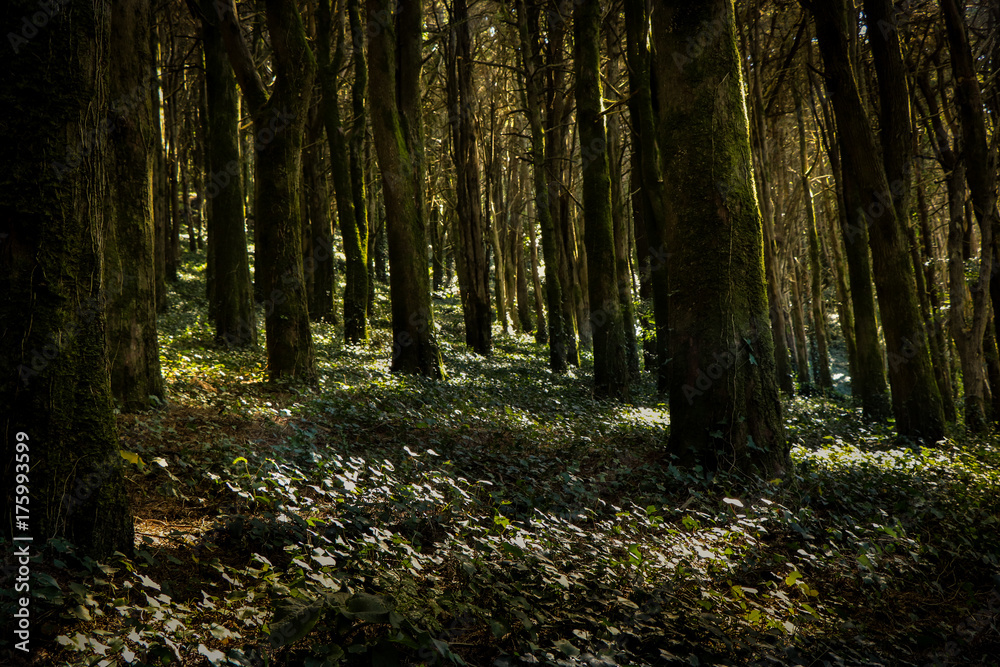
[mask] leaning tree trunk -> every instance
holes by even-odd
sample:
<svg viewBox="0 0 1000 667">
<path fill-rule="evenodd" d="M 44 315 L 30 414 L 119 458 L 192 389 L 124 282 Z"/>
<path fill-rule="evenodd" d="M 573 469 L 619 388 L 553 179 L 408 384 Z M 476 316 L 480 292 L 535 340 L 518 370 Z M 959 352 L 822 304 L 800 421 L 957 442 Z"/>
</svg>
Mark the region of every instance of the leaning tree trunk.
<svg viewBox="0 0 1000 667">
<path fill-rule="evenodd" d="M 627 399 L 629 395 L 629 372 L 623 312 L 620 300 L 612 212 L 610 171 L 605 126 L 602 114 L 602 88 L 600 78 L 600 0 L 583 0 L 574 9 L 574 30 L 576 81 L 577 119 L 583 155 L 583 196 L 585 235 L 588 265 L 588 289 L 592 306 L 590 320 L 593 338 L 594 374 L 594 393 L 597 398 Z"/>
<path fill-rule="evenodd" d="M 301 154 L 310 94 L 316 68 L 295 3 L 290 0 L 265 0 L 267 22 L 272 44 L 275 79 L 270 95 L 266 91 L 242 36 L 236 16 L 235 0 L 219 10 L 224 41 L 236 76 L 252 114 L 255 133 L 255 231 L 257 235 L 255 268 L 262 282 L 269 377 L 272 381 L 287 378 L 301 379 L 309 382 L 315 380 L 315 364 L 302 255 Z"/>
<path fill-rule="evenodd" d="M 761 220 L 753 180 L 751 155 L 732 0 L 709 0 L 697 3 L 675 0 L 662 3 L 653 17 L 660 109 L 660 133 L 664 180 L 670 203 L 665 225 L 670 281 L 670 376 L 671 448 L 690 461 L 697 458 L 714 467 L 734 465 L 745 471 L 756 469 L 767 474 L 785 467 L 788 453 L 783 431 L 764 272 Z M 711 41 L 710 48 L 690 50 L 691 36 L 701 34 Z"/>
<path fill-rule="evenodd" d="M 164 396 L 156 323 L 156 291 L 152 178 L 153 172 L 153 115 L 148 76 L 153 61 L 148 49 L 150 24 L 148 4 L 137 0 L 128 0 L 111 17 L 108 93 L 112 101 L 111 112 L 117 120 L 115 128 L 108 136 L 108 156 L 107 224 L 104 240 L 104 286 L 108 296 L 107 333 L 112 395 L 126 413 L 149 408 L 151 400 L 161 401 Z"/>
<path fill-rule="evenodd" d="M 450 25 L 448 44 L 446 51 L 447 91 L 452 152 L 455 174 L 457 225 L 459 247 L 457 251 L 461 256 L 458 278 L 465 325 L 466 344 L 480 355 L 489 355 L 492 351 L 491 314 L 489 296 L 489 266 L 486 249 L 486 227 L 482 209 L 478 143 L 474 113 L 475 92 L 467 0 L 455 0 Z"/>
<path fill-rule="evenodd" d="M 883 158 L 859 91 L 849 55 L 847 36 L 855 27 L 849 23 L 846 0 L 829 0 L 810 2 L 803 1 L 815 16 L 819 42 L 831 91 L 844 171 L 856 178 L 856 194 L 861 206 L 853 225 L 867 229 L 888 356 L 892 404 L 898 434 L 934 443 L 944 435 L 943 407 L 932 370 L 917 300 L 913 267 L 898 212 L 906 207 L 896 200 L 904 195 L 908 184 L 897 178 L 890 187 L 886 169 L 896 166 Z M 888 105 L 889 97 L 883 93 L 883 104 Z"/>
<path fill-rule="evenodd" d="M 204 48 L 207 95 L 208 130 L 206 150 L 209 172 L 206 194 L 208 202 L 209 257 L 213 267 L 214 285 L 210 295 L 212 302 L 210 309 L 214 315 L 216 341 L 230 347 L 256 345 L 257 334 L 244 221 L 244 198 L 239 131 L 240 110 L 236 79 L 226 54 L 213 0 L 200 0 L 200 15 Z"/>
<path fill-rule="evenodd" d="M 377 159 L 382 178 L 390 268 L 390 297 L 393 334 L 392 371 L 442 378 L 441 359 L 434 335 L 426 254 L 422 181 L 425 167 L 419 118 L 422 17 L 419 5 L 400 13 L 394 20 L 391 12 L 392 0 L 367 0 L 368 24 L 381 26 L 369 43 L 369 68 L 372 127 Z"/>
<path fill-rule="evenodd" d="M 102 282 L 101 245 L 110 223 L 104 199 L 108 192 L 106 119 L 113 117 L 108 98 L 108 74 L 109 15 L 90 1 L 72 0 L 62 3 L 59 16 L 29 42 L 4 51 L 0 59 L 0 145 L 1 154 L 20 158 L 0 160 L 0 240 L 0 320 L 0 402 L 2 406 L 3 534 L 6 540 L 30 535 L 34 540 L 33 554 L 51 537 L 64 537 L 95 559 L 133 550 L 134 530 L 122 469 L 109 380 L 104 314 L 111 297 Z M 0 24 L 15 25 L 38 9 L 38 2 L 14 0 L 0 7 Z M 138 140 L 140 124 L 133 119 L 116 119 L 113 129 Z M 137 53 L 114 53 L 114 57 L 131 58 L 143 73 L 146 64 Z M 149 41 L 134 45 L 144 53 Z"/>
</svg>

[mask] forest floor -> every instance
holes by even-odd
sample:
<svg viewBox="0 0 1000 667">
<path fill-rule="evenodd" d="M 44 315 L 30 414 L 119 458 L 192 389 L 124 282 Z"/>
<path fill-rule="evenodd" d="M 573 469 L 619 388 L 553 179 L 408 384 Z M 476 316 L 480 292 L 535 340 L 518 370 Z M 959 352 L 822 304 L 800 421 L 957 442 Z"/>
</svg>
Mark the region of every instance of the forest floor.
<svg viewBox="0 0 1000 667">
<path fill-rule="evenodd" d="M 146 413 L 118 417 L 137 530 L 137 553 L 99 563 L 77 557 L 66 543 L 55 543 L 32 563 L 35 664 L 334 665 L 674 665 L 1000 665 L 1000 450 L 997 437 L 973 439 L 957 434 L 932 449 L 895 441 L 889 425 L 867 425 L 845 399 L 793 399 L 784 410 L 793 463 L 782 476 L 765 480 L 676 468 L 664 445 L 670 421 L 649 380 L 640 383 L 632 406 L 592 400 L 589 364 L 559 377 L 546 370 L 546 353 L 530 336 L 496 333 L 493 358 L 477 358 L 462 345 L 460 308 L 454 294 L 435 300 L 438 334 L 448 376 L 442 383 L 388 374 L 387 304 L 380 297 L 371 345 L 345 347 L 335 326 L 315 326 L 320 385 L 312 389 L 267 384 L 262 350 L 230 350 L 213 345 L 202 292 L 203 257 L 190 254 L 159 329 L 169 405 Z M 7 636 L 0 638 L 0 656 L 11 648 Z"/>
</svg>

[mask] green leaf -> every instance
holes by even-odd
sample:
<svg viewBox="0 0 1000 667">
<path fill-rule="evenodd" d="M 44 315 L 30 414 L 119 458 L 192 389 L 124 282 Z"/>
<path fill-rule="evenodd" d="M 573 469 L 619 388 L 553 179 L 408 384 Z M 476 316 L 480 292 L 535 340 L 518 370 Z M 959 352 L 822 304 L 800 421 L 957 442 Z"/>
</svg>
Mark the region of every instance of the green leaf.
<svg viewBox="0 0 1000 667">
<path fill-rule="evenodd" d="M 289 645 L 306 636 L 316 624 L 322 615 L 326 603 L 324 599 L 288 598 L 276 603 L 274 617 L 270 625 L 270 644 L 276 648 Z"/>
<path fill-rule="evenodd" d="M 578 649 L 567 640 L 561 639 L 554 642 L 555 647 L 566 655 L 570 657 L 576 656 L 580 654 L 580 650 Z"/>
<path fill-rule="evenodd" d="M 346 601 L 344 612 L 348 617 L 374 623 L 388 622 L 390 612 L 395 608 L 395 602 L 391 599 L 362 592 L 354 595 Z"/>
</svg>

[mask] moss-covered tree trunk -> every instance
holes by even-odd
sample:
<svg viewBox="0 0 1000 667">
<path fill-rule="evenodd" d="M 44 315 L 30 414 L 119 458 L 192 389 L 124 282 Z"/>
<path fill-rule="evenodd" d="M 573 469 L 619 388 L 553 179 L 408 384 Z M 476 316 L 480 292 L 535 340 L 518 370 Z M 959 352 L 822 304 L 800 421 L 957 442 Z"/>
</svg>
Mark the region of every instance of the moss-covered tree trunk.
<svg viewBox="0 0 1000 667">
<path fill-rule="evenodd" d="M 601 398 L 626 399 L 629 394 L 629 372 L 623 310 L 619 295 L 614 230 L 611 207 L 611 187 L 606 133 L 603 112 L 599 41 L 601 12 L 599 0 L 583 0 L 574 8 L 574 30 L 577 112 L 580 141 L 583 148 L 583 205 L 588 267 L 588 289 L 592 307 L 590 320 L 593 338 L 595 396 Z"/>
<path fill-rule="evenodd" d="M 670 448 L 688 460 L 697 459 L 712 467 L 731 466 L 768 473 L 785 467 L 788 451 L 784 437 L 765 282 L 761 219 L 756 197 L 732 0 L 710 0 L 698 3 L 677 0 L 662 3 L 653 14 L 664 182 L 670 207 L 666 213 L 665 240 L 672 253 L 667 260 L 670 279 Z M 710 46 L 689 50 L 693 35 L 703 35 Z"/>
<path fill-rule="evenodd" d="M 452 10 L 446 54 L 448 114 L 455 178 L 458 243 L 457 251 L 461 256 L 458 274 L 467 345 L 480 355 L 489 355 L 492 351 L 491 314 L 489 296 L 489 266 L 486 249 L 486 228 L 482 207 L 478 143 L 474 114 L 475 90 L 467 2 L 463 0 L 455 0 Z"/>
<path fill-rule="evenodd" d="M 367 120 L 365 101 L 367 94 L 367 66 L 364 50 L 364 34 L 361 24 L 358 0 L 347 1 L 347 18 L 351 26 L 354 79 L 351 89 L 353 124 L 349 130 L 342 122 L 339 104 L 337 77 L 346 56 L 344 2 L 338 2 L 336 15 L 332 13 L 330 0 L 321 0 L 317 12 L 319 67 L 318 73 L 323 97 L 321 108 L 329 146 L 337 215 L 345 256 L 344 327 L 345 340 L 350 343 L 358 343 L 367 339 L 367 323 L 369 282 L 368 263 L 368 225 L 366 183 L 361 154 Z"/>
<path fill-rule="evenodd" d="M 236 79 L 225 50 L 214 0 L 202 0 L 199 6 L 204 50 L 208 127 L 206 146 L 208 173 L 207 181 L 209 258 L 214 283 L 210 293 L 210 310 L 214 316 L 216 342 L 232 347 L 256 345 L 257 331 L 251 286 L 246 233 L 244 223 L 244 196 L 239 138 L 240 110 Z"/>
<path fill-rule="evenodd" d="M 518 0 L 516 6 L 525 90 L 524 104 L 530 130 L 530 153 L 532 165 L 535 208 L 541 230 L 545 285 L 544 285 L 551 369 L 557 373 L 567 370 L 567 359 L 565 321 L 563 310 L 563 288 L 559 270 L 559 244 L 549 202 L 548 181 L 545 166 L 545 134 L 542 119 L 542 64 L 539 28 L 539 11 L 537 5 L 530 0 Z"/>
<path fill-rule="evenodd" d="M 111 221 L 107 217 L 109 138 L 117 133 L 136 139 L 136 118 L 116 118 L 111 111 L 108 72 L 110 15 L 89 1 L 71 0 L 60 5 L 59 13 L 28 43 L 2 50 L 0 61 L 0 152 L 19 158 L 0 160 L 0 315 L 0 390 L 3 480 L 2 528 L 5 539 L 30 534 L 34 539 L 32 554 L 50 537 L 65 537 L 96 558 L 118 551 L 131 552 L 135 535 L 123 475 L 110 388 L 104 313 L 113 297 L 102 281 L 101 245 Z M 13 26 L 38 10 L 37 2 L 14 0 L 0 7 L 0 23 Z M 139 62 L 150 44 L 144 34 L 135 52 L 113 54 Z M 30 494 L 25 511 L 15 514 L 15 497 Z M 149 207 L 149 185 L 145 186 L 145 207 Z"/>
<path fill-rule="evenodd" d="M 442 378 L 441 357 L 435 340 L 430 298 L 424 222 L 423 174 L 425 169 L 420 104 L 420 82 L 422 34 L 422 13 L 419 6 L 409 7 L 393 16 L 391 0 L 367 0 L 367 15 L 370 26 L 381 26 L 375 35 L 370 33 L 368 67 L 373 135 L 386 208 L 386 232 L 388 243 L 391 314 L 393 334 L 392 371 Z"/>
<path fill-rule="evenodd" d="M 149 408 L 152 399 L 163 400 L 164 388 L 160 367 L 156 320 L 156 280 L 154 258 L 153 181 L 153 112 L 148 73 L 153 61 L 149 50 L 150 10 L 145 2 L 126 0 L 112 12 L 108 65 L 108 92 L 111 102 L 110 117 L 114 119 L 107 134 L 107 224 L 103 241 L 104 259 L 103 283 L 108 299 L 106 327 L 112 396 L 126 413 Z"/>
<path fill-rule="evenodd" d="M 234 2 L 230 0 L 229 5 L 219 12 L 224 42 L 237 79 L 253 118 L 255 137 L 255 268 L 262 283 L 269 376 L 271 380 L 290 378 L 314 381 L 315 365 L 302 256 L 301 156 L 308 106 L 316 67 L 295 3 L 290 0 L 265 0 L 267 24 L 272 46 L 275 78 L 270 95 L 265 89 L 240 31 Z"/>
<path fill-rule="evenodd" d="M 668 361 L 670 357 L 668 317 L 669 312 L 668 247 L 665 242 L 664 229 L 667 211 L 653 104 L 652 61 L 647 42 L 649 15 L 643 0 L 624 0 L 627 38 L 626 46 L 630 86 L 629 110 L 635 132 L 633 150 L 641 176 L 640 206 L 634 208 L 641 212 L 645 234 L 638 255 L 647 257 L 646 268 L 652 296 L 655 333 L 657 388 L 662 395 L 669 390 Z"/>
<path fill-rule="evenodd" d="M 888 355 L 892 404 L 898 434 L 934 443 L 943 436 L 944 422 L 943 406 L 933 374 L 917 300 L 914 273 L 899 213 L 905 209 L 905 192 L 908 186 L 903 175 L 906 168 L 883 155 L 861 98 L 848 50 L 848 34 L 857 29 L 849 21 L 846 0 L 805 2 L 815 16 L 819 43 L 831 92 L 844 170 L 856 180 L 857 207 L 853 224 L 867 229 Z M 882 91 L 880 97 L 884 110 L 896 96 Z M 905 119 L 893 119 L 897 125 L 910 122 L 908 113 Z M 899 174 L 890 185 L 887 173 Z M 882 149 L 895 146 L 884 138 Z M 890 50 L 900 57 L 898 42 Z M 872 23 L 868 34 L 879 29 Z M 883 118 L 883 130 L 888 131 Z"/>
</svg>

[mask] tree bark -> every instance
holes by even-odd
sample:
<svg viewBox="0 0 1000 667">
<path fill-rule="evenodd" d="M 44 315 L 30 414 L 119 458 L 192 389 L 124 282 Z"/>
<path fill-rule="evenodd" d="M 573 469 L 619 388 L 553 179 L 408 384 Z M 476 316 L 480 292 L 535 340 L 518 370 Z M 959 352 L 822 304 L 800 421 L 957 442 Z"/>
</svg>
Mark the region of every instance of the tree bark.
<svg viewBox="0 0 1000 667">
<path fill-rule="evenodd" d="M 847 35 L 855 26 L 848 24 L 846 0 L 811 2 L 804 1 L 816 19 L 819 43 L 832 96 L 844 170 L 856 177 L 859 208 L 854 208 L 856 217 L 851 232 L 860 227 L 867 229 L 888 355 L 892 404 L 898 434 L 928 442 L 935 442 L 944 436 L 944 418 L 941 398 L 934 379 L 917 302 L 914 273 L 897 207 L 905 198 L 907 186 L 901 175 L 890 185 L 886 168 L 898 169 L 895 161 L 883 158 L 859 92 L 848 52 Z M 909 123 L 909 113 L 905 119 L 894 119 L 895 124 Z M 848 244 L 856 240 L 855 234 L 848 232 Z"/>
<path fill-rule="evenodd" d="M 269 378 L 273 381 L 286 378 L 315 381 L 315 364 L 302 255 L 301 156 L 308 106 L 316 68 L 295 3 L 291 0 L 265 0 L 267 23 L 272 45 L 275 77 L 270 95 L 265 89 L 240 31 L 234 0 L 219 11 L 224 42 L 237 79 L 253 118 L 255 133 L 255 228 L 257 236 L 255 269 L 263 282 L 266 342 Z"/>
<path fill-rule="evenodd" d="M 423 375 L 439 379 L 443 377 L 440 353 L 435 340 L 426 257 L 425 214 L 423 191 L 424 158 L 420 102 L 420 77 L 423 21 L 419 4 L 392 15 L 393 0 L 367 0 L 368 26 L 381 26 L 380 30 L 370 36 L 368 66 L 373 134 L 386 208 L 386 232 L 388 242 L 391 313 L 394 344 L 391 367 L 392 372 Z"/>
<path fill-rule="evenodd" d="M 226 53 L 214 0 L 200 0 L 198 6 L 204 47 L 208 126 L 206 151 L 209 177 L 205 195 L 208 202 L 209 261 L 212 269 L 213 285 L 210 295 L 210 309 L 214 316 L 216 341 L 231 347 L 255 345 L 258 337 L 253 303 L 245 227 L 244 198 L 239 137 L 239 101 L 235 75 Z"/>
<path fill-rule="evenodd" d="M 670 278 L 670 447 L 686 459 L 700 459 L 710 466 L 757 470 L 767 475 L 786 466 L 788 451 L 784 437 L 765 282 L 761 220 L 753 184 L 751 155 L 732 0 L 710 0 L 698 3 L 675 0 L 660 4 L 653 17 L 660 109 L 660 133 L 664 181 L 671 208 L 667 211 L 665 240 L 672 253 L 667 259 Z M 687 49 L 694 34 L 709 40 L 709 48 Z"/>
<path fill-rule="evenodd" d="M 112 295 L 103 283 L 101 245 L 111 221 L 107 216 L 109 140 L 115 133 L 136 140 L 137 129 L 124 127 L 137 119 L 115 117 L 109 96 L 110 14 L 89 1 L 71 0 L 60 5 L 59 16 L 16 53 L 11 47 L 0 54 L 0 149 L 4 155 L 20 158 L 0 160 L 0 181 L 5 187 L 0 202 L 0 319 L 0 400 L 4 441 L 1 445 L 3 472 L 2 532 L 6 540 L 30 534 L 39 549 L 51 537 L 67 538 L 84 554 L 99 558 L 133 550 L 134 528 L 123 475 L 108 372 L 105 312 Z M 39 9 L 35 1 L 13 0 L 0 8 L 0 22 L 12 26 Z M 15 498 L 28 494 L 17 474 L 30 478 L 30 514 L 27 528 L 15 528 Z M 139 53 L 113 55 L 130 58 L 138 71 L 147 71 Z M 148 225 L 149 187 L 147 182 L 144 224 Z M 148 38 L 134 45 L 142 54 L 148 47 Z M 148 160 L 147 146 L 137 149 L 136 155 Z M 151 87 L 146 79 L 141 90 L 146 95 Z M 145 162 L 145 179 L 149 180 L 149 162 Z M 151 279 L 152 257 L 146 277 Z M 148 99 L 141 112 L 149 112 Z"/>
<path fill-rule="evenodd" d="M 488 357 L 492 352 L 492 336 L 489 294 L 489 268 L 486 245 L 486 227 L 481 204 L 479 154 L 473 104 L 476 98 L 473 69 L 467 0 L 454 0 L 446 52 L 446 82 L 453 163 L 455 171 L 457 225 L 459 249 L 462 259 L 459 265 L 458 279 L 465 325 L 466 345 L 479 354 Z"/>
<path fill-rule="evenodd" d="M 603 111 L 599 45 L 601 12 L 599 0 L 582 0 L 574 8 L 574 30 L 577 113 L 583 163 L 583 202 L 590 302 L 593 306 L 590 316 L 593 339 L 594 373 L 594 391 L 596 397 L 623 400 L 629 397 L 629 371 L 623 307 L 620 300 L 614 228 L 612 212 L 610 171 Z"/>
<path fill-rule="evenodd" d="M 555 372 L 563 372 L 567 369 L 566 326 L 563 313 L 563 287 L 559 272 L 559 243 L 549 202 L 549 193 L 545 161 L 545 133 L 542 121 L 542 66 L 538 6 L 530 0 L 517 0 L 516 6 L 525 90 L 525 109 L 529 123 L 531 139 L 530 153 L 532 162 L 535 206 L 541 229 L 545 280 L 545 297 L 547 316 L 550 368 Z"/>
</svg>

